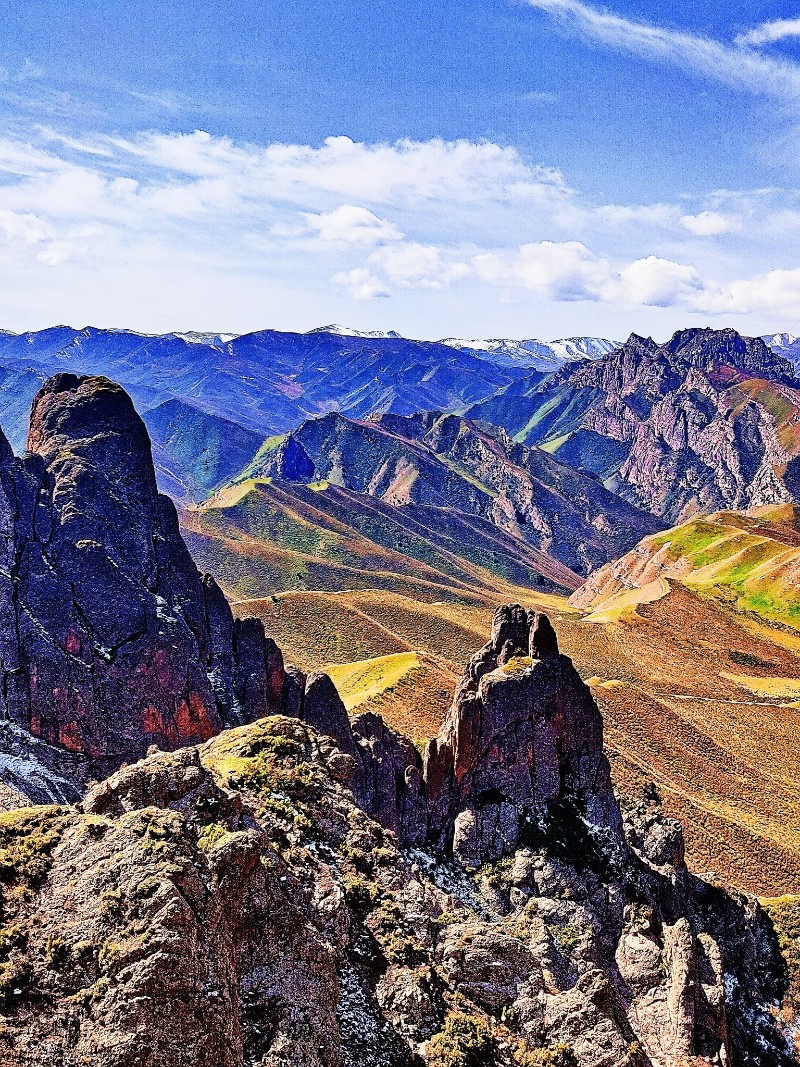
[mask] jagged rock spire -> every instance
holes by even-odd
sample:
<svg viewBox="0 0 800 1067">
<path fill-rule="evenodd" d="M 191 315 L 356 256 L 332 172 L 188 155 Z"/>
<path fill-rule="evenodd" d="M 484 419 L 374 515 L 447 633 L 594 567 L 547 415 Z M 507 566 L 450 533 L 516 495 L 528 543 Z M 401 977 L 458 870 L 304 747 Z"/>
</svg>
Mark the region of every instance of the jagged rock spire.
<svg viewBox="0 0 800 1067">
<path fill-rule="evenodd" d="M 183 542 L 173 501 L 157 492 L 150 443 L 145 426 L 124 389 L 104 378 L 58 374 L 45 383 L 33 401 L 27 455 L 17 460 L 0 434 L 0 715 L 38 738 L 85 757 L 88 775 L 101 775 L 145 754 L 152 743 L 166 749 L 207 739 L 224 727 L 282 710 L 291 689 L 280 652 L 257 620 L 236 620 L 214 579 L 201 577 Z"/>
<path fill-rule="evenodd" d="M 513 851 L 534 823 L 541 824 L 559 804 L 569 803 L 590 822 L 609 827 L 613 834 L 620 834 L 621 817 L 612 791 L 609 764 L 603 752 L 602 718 L 591 693 L 567 656 L 559 654 L 556 634 L 547 616 L 526 611 L 519 605 L 504 605 L 495 613 L 489 642 L 470 661 L 440 734 L 427 745 L 424 761 L 424 779 L 431 837 L 440 848 L 452 850 L 457 860 L 474 867 Z"/>
</svg>

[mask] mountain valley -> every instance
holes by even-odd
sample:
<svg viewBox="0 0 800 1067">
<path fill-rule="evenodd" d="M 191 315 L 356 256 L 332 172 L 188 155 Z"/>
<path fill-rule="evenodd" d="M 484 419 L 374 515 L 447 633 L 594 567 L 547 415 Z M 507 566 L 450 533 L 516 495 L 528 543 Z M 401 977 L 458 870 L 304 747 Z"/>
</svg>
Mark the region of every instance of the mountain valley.
<svg viewBox="0 0 800 1067">
<path fill-rule="evenodd" d="M 0 1063 L 167 1067 L 423 1067 L 466 1067 L 471 1047 L 492 1067 L 779 1067 L 796 1061 L 790 1048 L 800 997 L 800 624 L 795 456 L 800 394 L 792 364 L 761 341 L 725 331 L 683 331 L 666 346 L 638 338 L 545 372 L 453 349 L 439 383 L 422 368 L 437 352 L 395 336 L 369 337 L 331 327 L 308 335 L 172 336 L 144 343 L 139 335 L 55 335 L 46 354 L 28 337 L 0 341 L 0 408 L 21 458 L 0 442 L 1 599 L 0 821 Z M 115 363 L 136 385 L 62 372 L 41 384 L 51 360 L 80 368 Z M 367 374 L 388 375 L 388 393 L 366 389 Z"/>
</svg>

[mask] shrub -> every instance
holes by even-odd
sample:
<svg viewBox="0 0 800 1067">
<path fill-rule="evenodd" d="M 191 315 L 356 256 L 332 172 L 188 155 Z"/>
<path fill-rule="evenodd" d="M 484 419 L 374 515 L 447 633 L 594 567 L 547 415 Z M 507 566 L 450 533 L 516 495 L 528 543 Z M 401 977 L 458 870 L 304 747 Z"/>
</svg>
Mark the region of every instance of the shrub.
<svg viewBox="0 0 800 1067">
<path fill-rule="evenodd" d="M 357 912 L 365 912 L 371 908 L 377 896 L 377 890 L 375 886 L 369 883 L 362 878 L 356 877 L 348 882 L 345 887 L 345 898 L 347 905 Z"/>
<path fill-rule="evenodd" d="M 204 826 L 198 837 L 197 844 L 201 851 L 210 851 L 214 846 L 218 842 L 226 835 L 227 831 L 225 827 L 220 824 L 212 822 Z"/>
<path fill-rule="evenodd" d="M 61 809 L 51 808 L 20 809 L 0 815 L 0 883 L 21 887 L 26 895 L 44 881 L 50 868 L 50 854 L 59 840 L 66 823 Z"/>
<path fill-rule="evenodd" d="M 56 969 L 64 965 L 69 957 L 70 953 L 69 947 L 63 938 L 54 934 L 49 934 L 46 941 L 45 951 L 45 955 L 50 967 Z"/>
<path fill-rule="evenodd" d="M 529 1048 L 518 1049 L 514 1055 L 515 1062 L 521 1067 L 578 1067 L 578 1062 L 570 1045 L 560 1043 L 555 1046 L 537 1049 Z"/>
<path fill-rule="evenodd" d="M 580 944 L 586 931 L 580 926 L 572 923 L 567 923 L 561 927 L 555 926 L 550 926 L 549 929 L 561 952 L 566 955 L 571 955 Z"/>
<path fill-rule="evenodd" d="M 462 1012 L 454 1012 L 448 1016 L 443 1030 L 430 1040 L 428 1054 L 428 1067 L 491 1067 L 494 1063 L 494 1044 L 491 1031 L 485 1020 L 480 1017 Z"/>
</svg>

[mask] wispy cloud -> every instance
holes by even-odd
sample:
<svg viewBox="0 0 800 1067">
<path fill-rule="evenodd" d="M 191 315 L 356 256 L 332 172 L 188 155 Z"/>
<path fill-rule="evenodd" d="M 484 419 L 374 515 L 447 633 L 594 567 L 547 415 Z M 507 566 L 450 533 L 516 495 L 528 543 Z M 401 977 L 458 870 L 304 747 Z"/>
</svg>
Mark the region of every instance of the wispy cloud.
<svg viewBox="0 0 800 1067">
<path fill-rule="evenodd" d="M 606 45 L 708 77 L 734 88 L 762 95 L 777 97 L 796 103 L 800 102 L 800 65 L 790 60 L 763 54 L 747 46 L 763 42 L 754 40 L 736 42 L 731 44 L 678 30 L 668 29 L 618 16 L 577 0 L 527 0 L 528 4 L 551 15 L 572 29 Z"/>
<path fill-rule="evenodd" d="M 779 19 L 766 22 L 736 37 L 736 43 L 742 45 L 759 46 L 774 43 L 787 38 L 800 37 L 800 18 Z"/>
<path fill-rule="evenodd" d="M 460 309 L 509 303 L 540 308 L 570 303 L 622 313 L 674 309 L 674 316 L 768 315 L 783 327 L 800 323 L 800 270 L 794 270 L 796 237 L 800 229 L 800 193 L 775 189 L 723 191 L 650 204 L 604 204 L 570 187 L 559 171 L 536 165 L 515 148 L 484 141 L 364 143 L 333 136 L 318 144 L 244 143 L 203 133 L 144 132 L 122 139 L 84 132 L 77 136 L 41 125 L 25 137 L 0 137 L 0 325 L 29 327 L 17 317 L 44 292 L 51 319 L 73 317 L 55 299 L 86 309 L 85 318 L 112 318 L 112 308 L 140 308 L 147 293 L 147 322 L 116 311 L 116 321 L 151 328 L 179 314 L 170 280 L 180 276 L 183 324 L 194 325 L 190 310 L 238 328 L 254 328 L 287 314 L 304 315 L 309 304 L 320 308 L 320 320 L 341 317 L 341 301 L 368 302 L 393 297 L 397 305 L 458 303 Z M 93 312 L 102 298 L 105 316 Z"/>
</svg>

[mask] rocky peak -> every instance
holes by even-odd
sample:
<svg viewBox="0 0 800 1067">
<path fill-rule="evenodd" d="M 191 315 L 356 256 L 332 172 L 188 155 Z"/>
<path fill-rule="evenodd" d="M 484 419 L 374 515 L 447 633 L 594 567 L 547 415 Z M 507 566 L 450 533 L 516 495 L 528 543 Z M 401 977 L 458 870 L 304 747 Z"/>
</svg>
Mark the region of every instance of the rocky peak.
<svg viewBox="0 0 800 1067">
<path fill-rule="evenodd" d="M 465 866 L 476 867 L 507 854 L 551 819 L 554 810 L 567 802 L 586 820 L 619 836 L 622 822 L 611 786 L 609 766 L 602 747 L 602 719 L 593 697 L 569 658 L 559 653 L 555 631 L 547 617 L 510 604 L 495 612 L 490 640 L 470 661 L 442 729 L 425 751 L 424 782 L 431 815 L 431 831 L 439 846 L 450 851 Z"/>
<path fill-rule="evenodd" d="M 180 534 L 172 500 L 158 494 L 148 433 L 125 390 L 104 378 L 59 374 L 45 383 L 33 401 L 27 454 L 18 461 L 1 433 L 0 437 L 0 716 L 48 744 L 82 757 L 79 776 L 100 775 L 144 754 L 152 744 L 167 748 L 203 741 L 223 728 L 290 707 L 297 680 L 285 670 L 280 652 L 257 620 L 235 620 L 217 583 L 197 571 Z"/>
<path fill-rule="evenodd" d="M 710 328 L 694 328 L 676 332 L 664 348 L 685 367 L 697 367 L 708 372 L 719 372 L 722 368 L 729 367 L 741 372 L 778 380 L 794 380 L 794 370 L 790 361 L 770 348 L 761 338 L 744 337 L 732 329 L 715 330 Z"/>
</svg>

